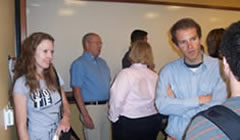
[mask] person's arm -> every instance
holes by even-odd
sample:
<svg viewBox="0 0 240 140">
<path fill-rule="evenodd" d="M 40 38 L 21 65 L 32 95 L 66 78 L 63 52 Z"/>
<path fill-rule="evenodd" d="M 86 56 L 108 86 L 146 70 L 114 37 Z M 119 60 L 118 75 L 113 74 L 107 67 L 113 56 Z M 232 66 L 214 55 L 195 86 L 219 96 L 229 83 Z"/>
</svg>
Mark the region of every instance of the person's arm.
<svg viewBox="0 0 240 140">
<path fill-rule="evenodd" d="M 127 68 L 131 66 L 131 62 L 129 60 L 129 56 L 130 48 L 125 54 L 122 60 L 122 68 Z"/>
<path fill-rule="evenodd" d="M 88 128 L 91 129 L 95 128 L 94 127 L 94 124 L 91 118 L 91 117 L 88 112 L 86 108 L 82 97 L 81 90 L 79 87 L 73 87 L 73 92 L 75 100 L 77 104 L 77 106 L 79 110 L 82 114 L 83 118 L 83 125 Z"/>
<path fill-rule="evenodd" d="M 214 83 L 216 84 L 210 84 L 213 86 L 209 87 L 212 89 L 211 93 L 212 97 L 211 102 L 209 104 L 205 104 L 208 106 L 212 106 L 217 104 L 221 104 L 226 100 L 227 96 L 227 86 L 223 79 L 222 78 L 219 67 L 219 63 L 216 63 L 215 66 L 212 65 L 213 72 L 210 73 L 209 76 L 213 81 L 214 79 Z"/>
<path fill-rule="evenodd" d="M 187 98 L 178 98 L 172 97 L 168 95 L 169 88 L 169 84 L 172 87 L 170 78 L 172 74 L 171 70 L 167 68 L 163 68 L 161 72 L 159 77 L 157 89 L 157 93 L 155 103 L 157 108 L 160 113 L 167 115 L 177 115 L 181 116 L 185 114 L 187 111 L 199 106 L 198 96 L 195 96 Z M 175 93 L 175 95 L 179 94 L 179 93 Z M 180 93 L 182 94 L 184 94 L 185 93 Z"/>
<path fill-rule="evenodd" d="M 63 88 L 61 88 L 62 99 L 63 103 L 63 119 L 67 118 L 65 119 L 69 120 L 70 116 L 69 102 L 68 104 L 68 102 Z"/>
<path fill-rule="evenodd" d="M 60 135 L 61 131 L 65 132 L 69 131 L 70 127 L 70 113 L 69 104 L 68 102 L 63 88 L 61 88 L 62 103 L 63 105 L 62 114 L 62 118 L 59 123 L 57 133 L 58 137 Z"/>
<path fill-rule="evenodd" d="M 13 95 L 14 109 L 15 118 L 17 131 L 18 136 L 19 140 L 29 140 L 29 137 L 27 127 L 27 100 L 25 96 L 20 94 L 16 94 L 14 93 Z"/>
<path fill-rule="evenodd" d="M 221 104 L 226 100 L 227 96 L 227 90 L 226 83 L 222 80 L 223 79 L 219 76 L 215 86 L 213 89 L 213 90 L 210 96 L 211 96 L 211 98 L 210 102 L 209 102 L 198 107 L 193 109 L 194 110 L 190 110 L 183 115 L 188 116 L 190 116 L 191 117 L 195 115 L 195 114 L 199 112 L 207 109 L 212 106 L 216 105 Z"/>
<path fill-rule="evenodd" d="M 126 101 L 126 99 L 129 93 L 129 87 L 131 87 L 129 83 L 129 78 L 128 80 L 127 75 L 122 72 L 120 72 L 113 83 L 111 88 L 110 91 L 110 96 L 109 107 L 110 105 L 109 114 L 109 118 L 112 122 L 116 122 L 119 118 L 121 111 L 122 110 L 124 105 Z"/>
<path fill-rule="evenodd" d="M 94 124 L 85 106 L 84 101 L 82 97 L 82 92 L 80 87 L 82 86 L 85 80 L 86 74 L 84 66 L 85 65 L 80 62 L 76 62 L 72 64 L 71 71 L 71 85 L 73 90 L 73 94 L 78 108 L 80 112 L 83 119 L 82 121 L 84 126 L 90 129 L 92 129 L 94 128 Z"/>
<path fill-rule="evenodd" d="M 226 100 L 227 96 L 227 88 L 226 84 L 220 76 L 219 76 L 218 80 L 217 80 L 215 88 L 213 90 L 212 95 L 212 99 L 210 103 L 211 104 L 221 104 Z"/>
<path fill-rule="evenodd" d="M 198 96 L 198 103 L 202 105 L 205 104 L 210 103 L 212 98 L 212 95 L 210 94 L 206 95 L 204 95 Z M 176 96 L 174 92 L 172 91 L 171 86 L 170 84 L 168 87 L 168 88 L 167 92 L 169 97 L 176 98 Z"/>
</svg>

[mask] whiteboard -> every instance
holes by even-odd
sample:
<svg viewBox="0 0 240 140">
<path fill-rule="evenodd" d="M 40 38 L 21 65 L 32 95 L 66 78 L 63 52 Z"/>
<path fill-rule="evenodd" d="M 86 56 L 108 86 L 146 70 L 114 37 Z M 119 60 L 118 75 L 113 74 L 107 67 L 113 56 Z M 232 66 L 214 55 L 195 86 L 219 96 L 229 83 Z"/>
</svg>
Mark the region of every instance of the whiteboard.
<svg viewBox="0 0 240 140">
<path fill-rule="evenodd" d="M 101 36 L 103 43 L 102 52 L 100 56 L 106 60 L 111 70 L 112 79 L 121 69 L 121 60 L 125 52 L 127 51 L 130 44 L 130 34 L 135 29 L 142 29 L 148 31 L 148 40 L 153 49 L 154 59 L 156 66 L 156 71 L 158 71 L 167 63 L 181 57 L 174 50 L 169 40 L 169 28 L 178 20 L 185 17 L 190 17 L 197 21 L 202 26 L 202 43 L 205 47 L 205 38 L 207 34 L 212 28 L 223 27 L 228 27 L 231 23 L 240 19 L 240 11 L 220 10 L 201 8 L 195 8 L 174 6 L 143 4 L 107 2 L 73 1 L 75 0 L 27 0 L 27 34 L 29 35 L 34 32 L 46 32 L 51 34 L 55 39 L 55 43 L 54 64 L 61 75 L 65 83 L 65 91 L 71 91 L 70 82 L 70 70 L 71 64 L 78 56 L 82 55 L 83 50 L 81 42 L 83 35 L 89 32 L 96 32 Z"/>
</svg>

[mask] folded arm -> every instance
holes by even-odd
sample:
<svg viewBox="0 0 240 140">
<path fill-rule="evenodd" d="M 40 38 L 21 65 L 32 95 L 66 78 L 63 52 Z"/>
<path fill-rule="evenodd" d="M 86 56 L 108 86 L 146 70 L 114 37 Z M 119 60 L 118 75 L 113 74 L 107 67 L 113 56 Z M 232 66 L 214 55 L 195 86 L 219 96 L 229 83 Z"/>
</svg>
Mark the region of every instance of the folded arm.
<svg viewBox="0 0 240 140">
<path fill-rule="evenodd" d="M 198 101 L 198 97 L 187 98 L 183 99 L 179 99 L 174 97 L 170 97 L 166 95 L 158 95 L 156 99 L 156 103 L 157 109 L 158 109 L 160 113 L 167 115 L 177 115 L 181 116 L 185 114 L 187 111 L 192 109 L 198 106 L 199 106 Z M 162 94 L 161 92 L 160 94 Z M 166 94 L 166 91 L 165 92 Z"/>
<path fill-rule="evenodd" d="M 199 112 L 207 109 L 212 106 L 221 104 L 226 100 L 227 96 L 227 88 L 225 83 L 222 79 L 220 76 L 216 83 L 215 87 L 213 89 L 212 93 L 210 94 L 211 98 L 210 102 L 209 102 L 205 104 L 203 104 L 197 108 L 192 109 L 194 110 L 188 110 L 190 111 L 186 112 L 185 116 L 191 117 L 198 113 Z"/>
<path fill-rule="evenodd" d="M 171 83 L 172 83 L 169 77 L 171 77 L 171 72 L 167 69 L 163 69 L 160 74 L 160 75 L 157 88 L 156 102 L 156 106 L 160 113 L 167 115 L 177 115 L 181 116 L 185 114 L 187 111 L 199 106 L 199 98 L 200 97 L 196 96 L 185 98 L 180 98 L 175 95 L 180 94 L 185 94 L 183 93 L 174 93 L 174 90 L 172 90 L 172 86 Z M 174 96 L 170 96 L 172 95 L 168 93 L 171 91 Z"/>
</svg>

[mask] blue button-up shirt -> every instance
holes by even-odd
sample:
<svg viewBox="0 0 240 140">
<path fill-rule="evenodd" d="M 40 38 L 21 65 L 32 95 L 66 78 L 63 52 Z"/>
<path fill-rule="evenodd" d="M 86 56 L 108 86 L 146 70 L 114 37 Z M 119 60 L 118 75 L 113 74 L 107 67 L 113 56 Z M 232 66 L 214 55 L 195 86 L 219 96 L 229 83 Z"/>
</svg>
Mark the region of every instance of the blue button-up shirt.
<svg viewBox="0 0 240 140">
<path fill-rule="evenodd" d="M 223 103 L 226 99 L 227 94 L 226 85 L 222 79 L 220 75 L 219 64 L 218 60 L 210 57 L 203 54 L 203 64 L 199 68 L 194 71 L 187 67 L 184 63 L 184 59 L 182 58 L 168 64 L 162 69 L 159 78 L 157 90 L 156 105 L 160 113 L 167 115 L 169 115 L 169 121 L 167 126 L 166 131 L 169 135 L 178 139 L 181 140 L 186 128 L 190 122 L 191 118 L 200 111 L 204 110 L 213 105 L 219 104 Z M 198 100 L 198 96 L 211 94 L 212 96 L 211 102 L 208 104 L 200 105 Z M 176 97 L 169 97 L 167 93 L 168 88 L 169 84 Z"/>
<path fill-rule="evenodd" d="M 109 99 L 110 81 L 111 80 L 110 75 L 110 70 L 106 63 L 102 58 L 98 57 L 95 58 L 90 54 L 88 52 L 84 52 L 83 55 L 76 59 L 73 63 L 71 69 L 71 86 L 73 87 L 77 87 L 81 88 L 81 91 L 84 102 L 95 101 L 100 101 L 107 100 Z"/>
</svg>

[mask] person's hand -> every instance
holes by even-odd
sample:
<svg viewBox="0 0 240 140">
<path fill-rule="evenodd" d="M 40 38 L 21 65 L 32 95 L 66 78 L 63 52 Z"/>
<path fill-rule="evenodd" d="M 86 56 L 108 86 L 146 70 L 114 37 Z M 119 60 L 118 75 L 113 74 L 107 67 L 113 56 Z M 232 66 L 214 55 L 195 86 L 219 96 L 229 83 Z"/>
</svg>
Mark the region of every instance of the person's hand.
<svg viewBox="0 0 240 140">
<path fill-rule="evenodd" d="M 60 136 L 61 132 L 68 132 L 70 128 L 70 124 L 69 119 L 70 118 L 64 117 L 60 120 L 57 130 L 57 136 Z"/>
<path fill-rule="evenodd" d="M 93 129 L 95 127 L 93 122 L 90 116 L 88 115 L 84 116 L 83 117 L 83 125 L 88 128 L 91 129 Z"/>
<path fill-rule="evenodd" d="M 171 88 L 171 85 L 169 85 L 168 88 L 168 96 L 171 97 L 176 98 L 175 94 L 174 93 Z"/>
<path fill-rule="evenodd" d="M 210 103 L 211 99 L 212 99 L 212 95 L 203 95 L 199 96 L 199 104 L 205 104 Z"/>
</svg>

